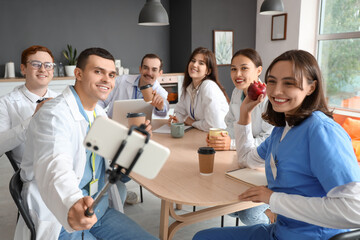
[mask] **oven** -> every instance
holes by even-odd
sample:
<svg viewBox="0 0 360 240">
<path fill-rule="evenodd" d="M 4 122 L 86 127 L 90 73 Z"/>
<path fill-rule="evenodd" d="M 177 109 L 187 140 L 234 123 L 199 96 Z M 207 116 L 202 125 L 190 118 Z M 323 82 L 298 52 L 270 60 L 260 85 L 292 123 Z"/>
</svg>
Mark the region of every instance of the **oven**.
<svg viewBox="0 0 360 240">
<path fill-rule="evenodd" d="M 174 106 L 179 100 L 181 95 L 182 85 L 184 77 L 185 76 L 181 73 L 177 73 L 179 74 L 170 73 L 172 74 L 163 74 L 158 80 L 160 84 L 168 93 L 168 97 L 167 99 L 170 104 L 170 105 Z"/>
</svg>

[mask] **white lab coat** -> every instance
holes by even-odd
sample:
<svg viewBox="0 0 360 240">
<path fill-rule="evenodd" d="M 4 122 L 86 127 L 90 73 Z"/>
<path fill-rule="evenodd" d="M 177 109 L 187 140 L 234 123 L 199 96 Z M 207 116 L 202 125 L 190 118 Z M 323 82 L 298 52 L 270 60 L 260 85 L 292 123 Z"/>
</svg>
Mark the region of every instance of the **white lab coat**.
<svg viewBox="0 0 360 240">
<path fill-rule="evenodd" d="M 255 142 L 256 147 L 267 138 L 271 134 L 273 127 L 272 125 L 264 121 L 261 116 L 266 110 L 268 102 L 267 96 L 266 95 L 264 101 L 255 107 L 251 114 L 251 122 L 252 132 Z M 225 118 L 225 122 L 227 126 L 226 130 L 227 130 L 231 139 L 231 149 L 234 150 L 236 149 L 235 144 L 235 138 L 234 125 L 239 121 L 240 115 L 240 107 L 242 103 L 242 98 L 243 91 L 236 88 L 234 88 L 231 99 L 230 103 L 229 110 Z"/>
<path fill-rule="evenodd" d="M 229 109 L 229 106 L 225 96 L 219 87 L 214 81 L 210 80 L 203 80 L 196 94 L 194 102 L 194 111 L 195 121 L 192 126 L 199 129 L 203 131 L 209 131 L 209 128 L 221 128 L 225 129 L 226 125 L 224 119 Z M 176 116 L 179 122 L 184 122 L 188 116 L 191 116 L 190 111 L 191 99 L 190 92 L 187 90 L 192 86 L 189 85 L 186 92 L 186 95 L 182 94 L 180 101 L 176 105 L 175 110 Z"/>
<path fill-rule="evenodd" d="M 6 152 L 11 151 L 11 155 L 18 165 L 20 165 L 24 149 L 25 133 L 36 108 L 37 104 L 36 101 L 42 98 L 28 90 L 25 85 L 16 86 L 13 91 L 5 95 L 0 98 L 0 156 Z M 43 97 L 50 98 L 48 97 L 54 98 L 59 94 L 49 89 Z"/>
<path fill-rule="evenodd" d="M 62 95 L 44 104 L 30 122 L 25 149 L 21 166 L 22 169 L 21 174 L 24 184 L 22 195 L 29 207 L 30 213 L 36 228 L 37 239 L 58 239 L 62 225 L 69 232 L 73 231 L 67 221 L 67 215 L 69 210 L 79 199 L 83 197 L 82 191 L 78 187 L 84 172 L 86 157 L 86 152 L 83 142 L 87 131 L 88 123 L 79 111 L 75 97 L 68 86 L 64 91 Z M 110 189 L 109 199 L 111 198 L 110 206 L 120 211 L 123 211 L 121 200 L 115 184 Z M 29 239 L 29 231 L 21 218 L 16 227 L 15 239 Z M 96 106 L 95 110 L 98 116 L 106 114 L 100 106 Z"/>
<path fill-rule="evenodd" d="M 114 88 L 105 101 L 99 101 L 99 105 L 104 108 L 108 107 L 107 115 L 112 119 L 114 101 L 118 100 L 122 100 L 133 99 L 134 83 L 140 75 L 122 75 L 117 77 L 116 78 L 115 86 Z M 167 112 L 155 111 L 157 110 L 154 107 L 154 114 L 161 116 L 166 116 L 168 109 L 169 111 L 169 104 L 167 100 L 168 93 L 160 84 L 156 79 L 152 87 L 156 92 L 158 94 L 164 99 L 164 104 Z"/>
</svg>

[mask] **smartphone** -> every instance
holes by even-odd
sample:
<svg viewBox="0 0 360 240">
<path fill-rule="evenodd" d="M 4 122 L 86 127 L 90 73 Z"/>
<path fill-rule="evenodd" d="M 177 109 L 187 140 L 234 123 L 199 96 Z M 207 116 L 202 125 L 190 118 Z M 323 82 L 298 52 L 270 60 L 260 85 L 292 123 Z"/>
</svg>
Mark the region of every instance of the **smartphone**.
<svg viewBox="0 0 360 240">
<path fill-rule="evenodd" d="M 120 166 L 128 169 L 140 148 L 143 148 L 143 151 L 132 170 L 136 173 L 147 178 L 151 179 L 155 178 L 170 155 L 170 150 L 158 143 L 150 139 L 146 145 L 145 142 L 146 136 L 136 131 L 132 131 L 131 135 L 128 135 L 129 128 L 107 117 L 99 116 L 94 121 L 84 140 L 84 146 L 91 151 L 92 151 L 108 160 L 112 161 L 124 139 L 126 139 L 126 143 L 122 151 L 116 160 L 115 163 Z"/>
</svg>

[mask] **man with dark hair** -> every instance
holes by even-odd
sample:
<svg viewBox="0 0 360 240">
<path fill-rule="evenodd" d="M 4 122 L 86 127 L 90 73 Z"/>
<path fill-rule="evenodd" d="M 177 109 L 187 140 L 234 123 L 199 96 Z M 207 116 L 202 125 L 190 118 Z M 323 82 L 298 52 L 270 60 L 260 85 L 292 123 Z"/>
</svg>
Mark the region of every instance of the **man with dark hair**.
<svg viewBox="0 0 360 240">
<path fill-rule="evenodd" d="M 47 48 L 43 46 L 34 45 L 26 49 L 22 52 L 20 69 L 25 78 L 25 84 L 18 86 L 11 92 L 5 95 L 0 98 L 0 156 L 8 151 L 19 167 L 23 155 L 25 138 L 25 133 L 32 117 L 43 104 L 44 102 L 39 103 L 41 100 L 56 97 L 57 93 L 48 89 L 48 83 L 53 79 L 54 62 L 54 58 L 51 51 Z"/>
<path fill-rule="evenodd" d="M 113 111 L 113 105 L 114 101 L 118 100 L 135 99 L 139 99 L 144 98 L 140 90 L 140 87 L 150 84 L 152 85 L 153 91 L 154 96 L 151 103 L 154 107 L 154 113 L 159 116 L 166 116 L 169 109 L 169 104 L 167 100 L 167 92 L 160 84 L 157 80 L 162 74 L 163 72 L 162 68 L 163 64 L 161 58 L 155 54 L 146 54 L 142 59 L 139 69 L 140 75 L 122 75 L 116 78 L 116 82 L 114 90 L 105 101 L 99 101 L 99 105 L 104 108 L 108 107 L 108 111 L 107 113 L 109 117 L 112 117 Z"/>
<path fill-rule="evenodd" d="M 115 81 L 115 65 L 113 56 L 105 50 L 100 48 L 90 48 L 85 50 L 79 55 L 77 67 L 74 72 L 76 79 L 75 85 L 67 87 L 60 96 L 45 104 L 33 118 L 28 129 L 21 174 L 24 185 L 22 195 L 27 204 L 36 229 L 37 238 L 44 239 L 156 239 L 145 231 L 138 225 L 122 213 L 122 205 L 116 185 L 112 185 L 108 193 L 103 196 L 94 210 L 94 215 L 90 217 L 85 215 L 85 211 L 93 202 L 100 190 L 105 184 L 105 177 L 106 161 L 100 156 L 84 148 L 83 143 L 86 134 L 92 123 L 97 116 L 105 115 L 104 110 L 96 104 L 100 100 L 105 100 L 114 87 Z M 24 239 L 23 230 L 27 228 L 21 218 L 17 226 L 15 238 Z"/>
</svg>

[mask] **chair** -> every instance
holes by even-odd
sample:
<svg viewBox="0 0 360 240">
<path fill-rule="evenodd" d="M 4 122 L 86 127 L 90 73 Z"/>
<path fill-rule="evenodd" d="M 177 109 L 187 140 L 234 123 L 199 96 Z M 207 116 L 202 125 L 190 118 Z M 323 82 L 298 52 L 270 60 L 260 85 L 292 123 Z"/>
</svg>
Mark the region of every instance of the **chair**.
<svg viewBox="0 0 360 240">
<path fill-rule="evenodd" d="M 35 240 L 36 236 L 35 227 L 25 202 L 23 200 L 21 194 L 23 183 L 20 177 L 20 169 L 18 169 L 12 177 L 10 181 L 9 186 L 10 193 L 19 211 L 25 222 L 31 233 L 31 240 Z"/>
<path fill-rule="evenodd" d="M 9 151 L 5 153 L 11 164 L 15 172 L 18 171 L 19 168 L 16 162 L 11 155 L 11 152 Z"/>
<path fill-rule="evenodd" d="M 356 229 L 358 230 L 349 231 L 349 232 L 340 233 L 330 238 L 329 240 L 360 240 L 360 229 Z"/>
</svg>

